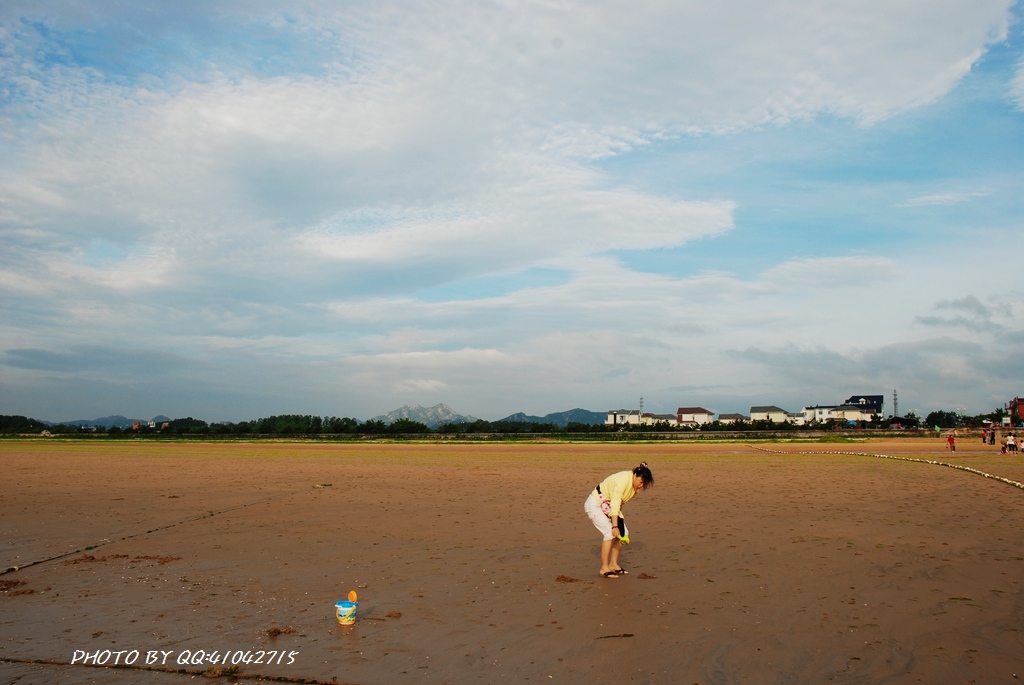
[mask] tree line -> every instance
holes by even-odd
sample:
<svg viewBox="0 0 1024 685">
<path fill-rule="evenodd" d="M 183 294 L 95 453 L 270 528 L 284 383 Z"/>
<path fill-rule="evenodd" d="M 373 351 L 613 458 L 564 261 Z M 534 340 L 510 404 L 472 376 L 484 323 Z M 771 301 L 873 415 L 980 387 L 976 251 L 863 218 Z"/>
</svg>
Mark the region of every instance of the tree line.
<svg viewBox="0 0 1024 685">
<path fill-rule="evenodd" d="M 944 428 L 955 428 L 964 427 L 983 428 L 993 424 L 999 426 L 1008 414 L 1005 409 L 997 408 L 991 412 L 970 416 L 951 411 L 940 410 L 929 413 L 925 418 L 922 425 L 927 428 L 935 427 Z"/>
<path fill-rule="evenodd" d="M 421 422 L 405 418 L 388 423 L 378 418 L 360 422 L 356 418 L 297 414 L 285 414 L 238 422 L 208 422 L 192 417 L 178 418 L 151 426 L 144 424 L 138 428 L 100 427 L 58 424 L 50 425 L 22 416 L 0 416 L 0 434 L 40 433 L 46 430 L 55 435 L 68 435 L 105 434 L 112 437 L 145 435 L 158 436 L 237 436 L 242 437 L 265 436 L 387 436 L 436 434 L 440 435 L 590 433 L 617 432 L 622 430 L 642 431 L 658 430 L 660 427 L 628 427 L 599 425 L 571 422 L 563 427 L 553 423 L 476 420 L 470 423 L 450 423 L 432 428 Z"/>
<path fill-rule="evenodd" d="M 286 414 L 239 422 L 209 422 L 191 417 L 174 419 L 154 426 L 142 425 L 138 428 L 98 427 L 57 424 L 51 425 L 20 415 L 0 415 L 0 434 L 37 434 L 47 431 L 55 435 L 105 434 L 112 437 L 145 435 L 160 436 L 233 436 L 244 437 L 267 436 L 399 436 L 436 434 L 453 436 L 460 435 L 504 434 L 508 435 L 557 434 L 645 433 L 664 431 L 760 431 L 799 430 L 808 428 L 790 423 L 776 424 L 769 421 L 742 421 L 726 424 L 717 421 L 697 427 L 676 428 L 666 422 L 652 426 L 591 424 L 572 422 L 563 427 L 553 423 L 478 420 L 468 423 L 451 423 L 432 428 L 421 422 L 403 418 L 389 424 L 377 418 L 362 422 L 354 418 L 297 414 Z M 967 416 L 951 411 L 935 411 L 928 414 L 921 425 L 927 428 L 981 427 L 1001 423 L 1006 411 L 1000 408 L 988 413 Z M 881 419 L 871 422 L 859 422 L 858 428 L 879 428 L 888 426 L 890 419 Z M 818 427 L 837 430 L 850 427 L 844 422 L 833 421 Z"/>
</svg>

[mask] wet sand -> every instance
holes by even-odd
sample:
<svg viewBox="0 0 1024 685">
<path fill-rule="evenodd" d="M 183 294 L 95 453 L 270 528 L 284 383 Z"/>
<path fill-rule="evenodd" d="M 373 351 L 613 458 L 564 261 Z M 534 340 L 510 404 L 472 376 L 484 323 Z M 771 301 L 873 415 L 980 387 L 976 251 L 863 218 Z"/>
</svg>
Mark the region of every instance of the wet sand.
<svg viewBox="0 0 1024 685">
<path fill-rule="evenodd" d="M 213 444 L 202 443 L 0 442 L 4 487 L 0 493 L 1 567 L 71 554 L 0 576 L 0 683 L 180 683 L 193 675 L 67 665 L 77 652 L 140 650 L 134 666 L 143 666 L 148 652 L 169 653 L 165 667 L 202 672 L 211 666 L 173 663 L 183 652 L 274 653 L 275 664 L 241 664 L 239 674 L 355 684 L 538 682 L 589 683 L 1014 683 L 1024 676 L 1024 490 L 980 476 L 934 465 L 848 455 L 797 454 L 802 451 L 859 451 L 948 461 L 1024 482 L 1024 459 L 962 438 L 954 455 L 936 438 L 846 444 L 780 443 L 760 446 L 790 454 L 767 453 L 743 444 L 336 445 L 293 443 Z M 633 542 L 622 555 L 627 577 L 599 579 L 598 536 L 581 507 L 596 481 L 643 460 L 651 465 L 657 484 L 624 507 Z M 339 627 L 332 608 L 352 588 L 361 595 L 356 626 Z"/>
</svg>

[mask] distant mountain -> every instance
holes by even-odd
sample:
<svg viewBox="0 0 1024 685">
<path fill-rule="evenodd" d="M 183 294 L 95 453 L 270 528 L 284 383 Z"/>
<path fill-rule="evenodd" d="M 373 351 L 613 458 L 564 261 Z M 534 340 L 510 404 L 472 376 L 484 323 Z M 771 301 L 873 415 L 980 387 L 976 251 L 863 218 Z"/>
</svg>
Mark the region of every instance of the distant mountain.
<svg viewBox="0 0 1024 685">
<path fill-rule="evenodd" d="M 478 420 L 474 417 L 457 413 L 445 404 L 438 404 L 432 407 L 423 407 L 419 405 L 405 406 L 382 415 L 377 416 L 370 420 L 381 420 L 389 425 L 400 419 L 406 419 L 422 423 L 431 428 L 436 428 L 441 425 L 451 423 L 455 424 L 464 423 L 471 423 Z"/>
<path fill-rule="evenodd" d="M 130 428 L 133 424 L 133 420 L 120 415 L 115 415 L 89 420 L 79 420 L 60 422 L 56 425 L 76 426 L 99 427 L 109 428 L 115 426 L 119 428 Z"/>
<path fill-rule="evenodd" d="M 130 419 L 120 415 L 115 415 L 89 420 L 80 420 L 61 422 L 52 425 L 80 426 L 93 427 L 101 427 L 108 429 L 115 426 L 123 429 L 132 427 L 136 419 Z M 152 419 L 158 426 L 163 422 L 172 420 L 164 415 L 158 415 Z M 149 421 L 143 420 L 139 420 L 141 425 L 147 425 Z"/>
<path fill-rule="evenodd" d="M 542 417 L 529 415 L 521 412 L 512 415 L 500 420 L 504 422 L 539 423 L 547 423 L 556 425 L 560 427 L 566 427 L 570 422 L 592 425 L 603 425 L 608 413 L 600 412 L 595 412 L 579 408 L 575 408 L 567 411 L 552 413 Z"/>
</svg>

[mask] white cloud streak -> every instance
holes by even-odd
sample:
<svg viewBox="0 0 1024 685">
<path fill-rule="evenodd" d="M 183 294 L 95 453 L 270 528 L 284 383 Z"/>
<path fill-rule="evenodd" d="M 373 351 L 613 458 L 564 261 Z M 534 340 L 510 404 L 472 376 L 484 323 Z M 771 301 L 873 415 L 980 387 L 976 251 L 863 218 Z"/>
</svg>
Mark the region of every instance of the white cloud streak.
<svg viewBox="0 0 1024 685">
<path fill-rule="evenodd" d="M 1016 73 L 1010 84 L 1009 96 L 1011 101 L 1015 103 L 1018 109 L 1024 110 L 1024 56 L 1019 61 L 1017 68 Z"/>
<path fill-rule="evenodd" d="M 944 193 L 924 195 L 911 198 L 896 204 L 897 207 L 913 207 L 937 205 L 943 206 L 948 205 L 953 205 L 968 202 L 977 198 L 989 195 L 987 192 L 955 192 L 953 193 Z"/>
</svg>

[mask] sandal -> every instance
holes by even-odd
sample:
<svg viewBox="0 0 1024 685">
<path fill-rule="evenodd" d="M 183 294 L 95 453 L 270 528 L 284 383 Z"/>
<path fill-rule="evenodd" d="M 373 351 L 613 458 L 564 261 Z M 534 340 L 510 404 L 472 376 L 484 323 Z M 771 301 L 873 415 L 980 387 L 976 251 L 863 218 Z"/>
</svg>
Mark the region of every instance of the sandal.
<svg viewBox="0 0 1024 685">
<path fill-rule="evenodd" d="M 614 569 L 613 572 L 620 575 L 629 575 L 629 573 L 626 569 L 622 568 L 617 568 L 619 569 Z"/>
<path fill-rule="evenodd" d="M 619 578 L 618 572 L 609 570 L 611 571 L 601 573 L 600 575 L 605 578 L 612 578 L 614 579 Z"/>
</svg>

